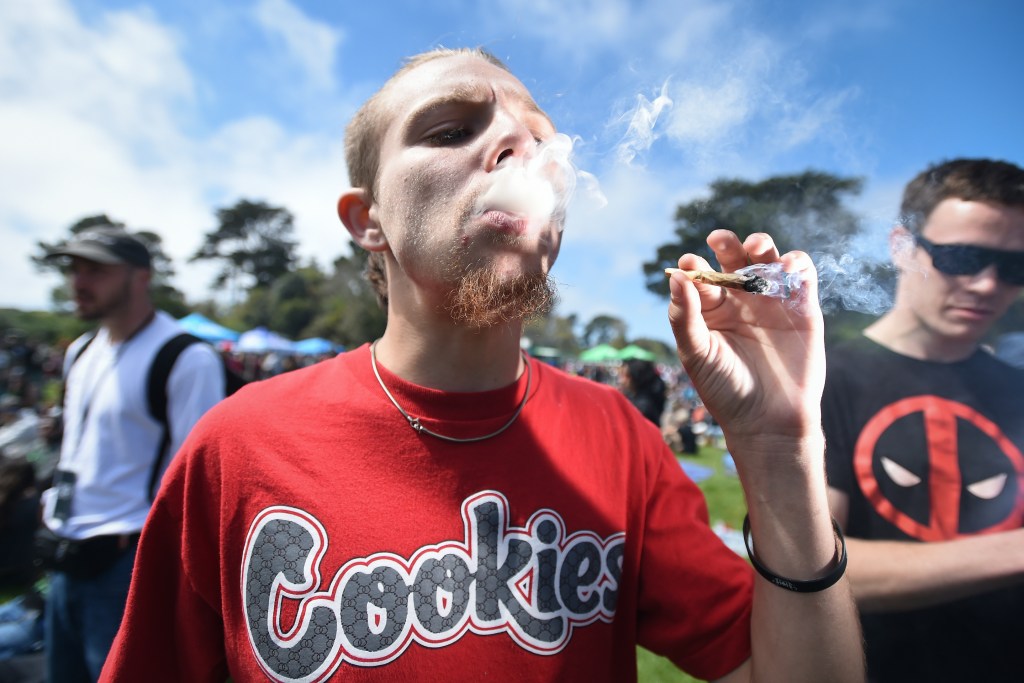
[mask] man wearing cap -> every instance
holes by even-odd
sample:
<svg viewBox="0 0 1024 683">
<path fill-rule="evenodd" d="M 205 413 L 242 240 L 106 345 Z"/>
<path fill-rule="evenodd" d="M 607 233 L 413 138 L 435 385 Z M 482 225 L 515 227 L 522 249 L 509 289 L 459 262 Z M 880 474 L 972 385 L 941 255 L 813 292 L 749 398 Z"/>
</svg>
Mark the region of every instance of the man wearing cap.
<svg viewBox="0 0 1024 683">
<path fill-rule="evenodd" d="M 150 297 L 151 257 L 145 243 L 119 228 L 99 228 L 81 232 L 63 246 L 50 252 L 47 257 L 64 259 L 78 318 L 97 322 L 100 328 L 72 342 L 65 358 L 64 436 L 53 486 L 43 496 L 44 529 L 37 546 L 51 572 L 46 624 L 47 664 L 51 681 L 96 680 L 120 623 L 131 578 L 136 543 L 164 469 L 197 420 L 224 395 L 224 372 L 215 350 L 201 343 L 188 346 L 174 363 L 167 382 L 167 430 L 148 412 L 147 377 L 159 348 L 183 331 L 171 316 L 155 309 Z"/>
</svg>

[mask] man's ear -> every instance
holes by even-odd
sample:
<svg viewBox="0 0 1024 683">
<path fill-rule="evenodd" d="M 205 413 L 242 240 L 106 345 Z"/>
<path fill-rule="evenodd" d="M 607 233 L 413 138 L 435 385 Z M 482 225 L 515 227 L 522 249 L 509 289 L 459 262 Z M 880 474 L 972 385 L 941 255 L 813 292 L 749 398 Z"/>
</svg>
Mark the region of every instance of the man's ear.
<svg viewBox="0 0 1024 683">
<path fill-rule="evenodd" d="M 352 188 L 343 192 L 338 201 L 337 208 L 339 217 L 351 235 L 356 244 L 368 251 L 385 251 L 388 246 L 386 238 L 378 223 L 371 217 L 371 204 L 368 200 L 367 191 L 362 188 Z"/>
<path fill-rule="evenodd" d="M 898 222 L 893 227 L 889 236 L 889 246 L 892 263 L 902 270 L 908 263 L 913 254 L 915 244 L 913 235 L 908 228 Z"/>
</svg>

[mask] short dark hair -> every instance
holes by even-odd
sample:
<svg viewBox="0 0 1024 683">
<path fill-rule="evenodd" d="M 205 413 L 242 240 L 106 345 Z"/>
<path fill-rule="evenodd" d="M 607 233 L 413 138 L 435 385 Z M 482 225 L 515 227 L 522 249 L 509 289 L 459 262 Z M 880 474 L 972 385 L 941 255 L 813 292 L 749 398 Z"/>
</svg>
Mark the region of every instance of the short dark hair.
<svg viewBox="0 0 1024 683">
<path fill-rule="evenodd" d="M 919 233 L 938 204 L 947 199 L 958 199 L 966 201 L 985 201 L 1012 207 L 1024 207 L 1024 169 L 1008 162 L 981 158 L 959 158 L 931 165 L 908 183 L 904 191 L 900 212 L 900 223 L 913 233 Z"/>
</svg>

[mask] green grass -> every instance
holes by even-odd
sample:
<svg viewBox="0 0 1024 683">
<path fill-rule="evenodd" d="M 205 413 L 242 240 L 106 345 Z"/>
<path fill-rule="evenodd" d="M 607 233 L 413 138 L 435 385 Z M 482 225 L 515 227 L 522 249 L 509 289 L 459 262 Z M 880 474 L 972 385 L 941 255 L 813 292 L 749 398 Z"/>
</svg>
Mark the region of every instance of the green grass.
<svg viewBox="0 0 1024 683">
<path fill-rule="evenodd" d="M 721 521 L 733 528 L 740 528 L 746 509 L 742 489 L 737 478 L 733 475 L 727 473 L 722 462 L 723 450 L 705 446 L 695 456 L 679 456 L 684 460 L 712 468 L 715 473 L 708 479 L 698 484 L 704 493 L 708 506 L 712 524 Z M 642 683 L 694 683 L 700 680 L 683 673 L 670 661 L 638 646 L 637 651 L 638 680 Z"/>
</svg>

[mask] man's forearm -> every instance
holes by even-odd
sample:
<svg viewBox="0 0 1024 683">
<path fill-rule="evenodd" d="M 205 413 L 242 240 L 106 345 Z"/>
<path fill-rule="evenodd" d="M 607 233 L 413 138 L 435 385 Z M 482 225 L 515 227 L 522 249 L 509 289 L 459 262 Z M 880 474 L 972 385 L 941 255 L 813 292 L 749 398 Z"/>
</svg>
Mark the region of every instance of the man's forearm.
<svg viewBox="0 0 1024 683">
<path fill-rule="evenodd" d="M 780 442 L 759 453 L 747 453 L 738 467 L 747 498 L 754 554 L 772 573 L 797 582 L 822 578 L 835 570 L 840 550 L 829 510 L 822 459 L 823 445 L 818 436 L 786 443 Z M 792 591 L 769 582 L 759 575 L 755 581 L 752 627 L 751 679 L 755 681 L 862 681 L 864 677 L 863 652 L 859 621 L 846 576 L 822 591 L 807 593 Z"/>
<path fill-rule="evenodd" d="M 850 582 L 860 610 L 867 612 L 899 611 L 930 606 L 1024 582 L 1024 528 L 1000 533 L 989 534 L 942 542 L 922 543 L 907 541 L 891 541 L 848 539 Z"/>
</svg>

